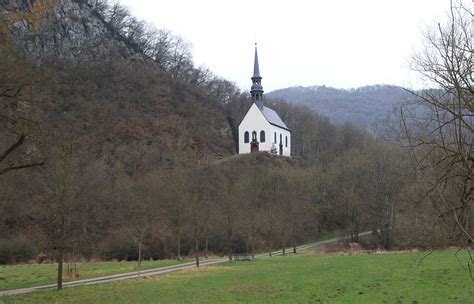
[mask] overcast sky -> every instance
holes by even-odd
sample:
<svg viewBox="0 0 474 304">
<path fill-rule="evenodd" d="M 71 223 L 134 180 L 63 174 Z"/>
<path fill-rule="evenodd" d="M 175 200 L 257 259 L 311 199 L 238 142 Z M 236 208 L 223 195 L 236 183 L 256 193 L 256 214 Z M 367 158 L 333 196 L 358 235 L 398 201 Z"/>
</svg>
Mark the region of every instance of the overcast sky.
<svg viewBox="0 0 474 304">
<path fill-rule="evenodd" d="M 408 71 L 409 58 L 420 45 L 423 30 L 445 19 L 446 12 L 449 8 L 449 0 L 259 0 L 202 0 L 198 1 L 186 0 L 155 1 L 149 0 L 119 0 L 125 5 L 140 19 L 147 21 L 159 28 L 167 28 L 180 35 L 192 44 L 195 64 L 209 67 L 216 74 L 234 82 L 243 89 L 250 89 L 250 79 L 253 69 L 254 43 L 257 39 L 261 73 L 263 78 L 262 83 L 266 92 L 295 85 L 324 85 L 340 88 L 348 88 L 383 83 L 417 88 L 421 86 L 415 75 Z"/>
</svg>

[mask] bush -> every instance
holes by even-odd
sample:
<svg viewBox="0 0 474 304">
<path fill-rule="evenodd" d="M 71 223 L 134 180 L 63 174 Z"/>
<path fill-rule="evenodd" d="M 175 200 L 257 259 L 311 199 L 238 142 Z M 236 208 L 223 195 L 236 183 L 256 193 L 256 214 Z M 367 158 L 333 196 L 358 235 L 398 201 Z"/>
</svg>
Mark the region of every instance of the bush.
<svg viewBox="0 0 474 304">
<path fill-rule="evenodd" d="M 120 260 L 118 261 L 127 260 L 131 260 L 137 255 L 135 247 L 133 243 L 128 239 L 119 235 L 121 234 L 115 233 L 107 236 L 103 238 L 98 247 L 99 258 L 106 260 Z"/>
<path fill-rule="evenodd" d="M 10 239 L 0 239 L 0 264 L 4 264 L 13 263 L 23 262 L 31 260 L 36 256 L 37 250 L 36 245 L 30 240 L 21 236 Z"/>
</svg>

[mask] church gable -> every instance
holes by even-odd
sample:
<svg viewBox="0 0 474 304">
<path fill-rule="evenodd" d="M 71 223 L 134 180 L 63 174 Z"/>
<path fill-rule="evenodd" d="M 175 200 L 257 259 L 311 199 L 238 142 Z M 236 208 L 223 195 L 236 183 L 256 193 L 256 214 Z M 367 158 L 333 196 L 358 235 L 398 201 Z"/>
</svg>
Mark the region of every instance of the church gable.
<svg viewBox="0 0 474 304">
<path fill-rule="evenodd" d="M 263 106 L 259 107 L 257 103 L 253 103 L 245 115 L 242 119 L 239 125 L 245 124 L 244 121 L 247 120 L 258 120 L 262 123 L 266 122 L 271 125 L 290 131 L 289 129 L 277 113 L 277 112 L 270 108 Z"/>
<path fill-rule="evenodd" d="M 266 125 L 265 126 L 270 124 L 265 116 L 255 103 L 254 102 L 243 118 L 239 125 L 239 129 L 241 126 L 244 127 L 248 128 L 255 127 L 261 127 L 262 125 Z"/>
</svg>

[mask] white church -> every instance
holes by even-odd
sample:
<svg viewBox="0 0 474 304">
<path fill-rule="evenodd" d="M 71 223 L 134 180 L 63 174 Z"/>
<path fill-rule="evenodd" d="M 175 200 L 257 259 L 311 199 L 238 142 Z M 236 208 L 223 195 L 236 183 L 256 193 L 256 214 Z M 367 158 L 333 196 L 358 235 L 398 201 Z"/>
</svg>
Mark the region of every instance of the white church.
<svg viewBox="0 0 474 304">
<path fill-rule="evenodd" d="M 270 153 L 285 156 L 291 156 L 291 132 L 286 125 L 275 111 L 263 105 L 263 88 L 261 82 L 262 78 L 260 75 L 257 51 L 257 46 L 255 46 L 254 72 L 251 78 L 252 82 L 251 91 L 250 91 L 253 103 L 242 120 L 239 125 L 239 154 L 243 154 L 261 151 L 266 151 Z"/>
</svg>

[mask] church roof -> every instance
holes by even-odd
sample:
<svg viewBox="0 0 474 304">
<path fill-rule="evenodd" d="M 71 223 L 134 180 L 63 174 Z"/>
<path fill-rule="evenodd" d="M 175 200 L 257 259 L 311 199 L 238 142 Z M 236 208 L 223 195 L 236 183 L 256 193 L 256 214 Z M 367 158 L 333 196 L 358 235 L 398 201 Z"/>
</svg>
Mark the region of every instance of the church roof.
<svg viewBox="0 0 474 304">
<path fill-rule="evenodd" d="M 289 130 L 289 129 L 279 116 L 273 109 L 263 106 L 260 108 L 261 112 L 262 112 L 269 123 L 271 124 L 287 130 Z"/>
</svg>

